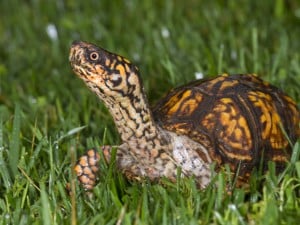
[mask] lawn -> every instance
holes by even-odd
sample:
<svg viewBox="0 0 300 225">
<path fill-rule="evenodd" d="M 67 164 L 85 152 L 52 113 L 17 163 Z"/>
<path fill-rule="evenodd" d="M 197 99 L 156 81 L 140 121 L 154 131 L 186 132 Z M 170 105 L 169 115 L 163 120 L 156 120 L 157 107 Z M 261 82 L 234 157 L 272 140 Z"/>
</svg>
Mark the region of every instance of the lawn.
<svg viewBox="0 0 300 225">
<path fill-rule="evenodd" d="M 83 40 L 95 43 L 113 52 L 117 52 L 133 61 L 140 69 L 150 103 L 154 103 L 171 88 L 194 80 L 196 75 L 211 76 L 225 72 L 232 73 L 257 73 L 261 77 L 284 90 L 300 104 L 300 4 L 299 0 L 199 1 L 194 0 L 144 1 L 133 0 L 123 1 L 94 0 L 78 1 L 73 0 L 63 1 L 31 1 L 12 0 L 0 2 L 0 224 L 181 224 L 300 224 L 300 141 L 295 145 L 291 161 L 283 174 L 274 175 L 274 165 L 270 163 L 270 171 L 265 175 L 252 176 L 250 189 L 236 188 L 230 194 L 226 190 L 226 174 L 221 173 L 216 176 L 215 183 L 204 190 L 197 190 L 193 179 L 179 180 L 175 184 L 164 180 L 159 184 L 129 182 L 111 166 L 101 162 L 101 177 L 92 195 L 88 196 L 77 185 L 75 194 L 72 199 L 64 187 L 74 179 L 71 170 L 75 160 L 86 148 L 108 144 L 119 144 L 120 140 L 110 115 L 103 105 L 72 72 L 68 60 L 69 48 L 73 40 Z"/>
</svg>

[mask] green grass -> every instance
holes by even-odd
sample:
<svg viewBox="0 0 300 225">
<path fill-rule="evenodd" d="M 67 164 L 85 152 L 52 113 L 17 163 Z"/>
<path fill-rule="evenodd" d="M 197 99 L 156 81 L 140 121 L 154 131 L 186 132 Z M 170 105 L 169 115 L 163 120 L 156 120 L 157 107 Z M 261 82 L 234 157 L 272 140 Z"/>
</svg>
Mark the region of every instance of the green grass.
<svg viewBox="0 0 300 225">
<path fill-rule="evenodd" d="M 79 155 L 88 147 L 110 144 L 118 144 L 120 140 L 108 112 L 98 100 L 71 71 L 68 61 L 68 53 L 71 41 L 79 39 L 96 43 L 109 50 L 124 55 L 140 67 L 145 87 L 153 104 L 169 89 L 194 79 L 196 71 L 209 76 L 224 72 L 237 73 L 254 72 L 284 90 L 300 104 L 300 4 L 298 0 L 210 1 L 140 1 L 136 0 L 120 1 L 48 1 L 0 1 L 0 224 L 82 224 L 300 224 L 300 145 L 296 144 L 291 162 L 283 175 L 275 175 L 273 171 L 274 165 L 270 164 L 270 171 L 265 177 L 265 182 L 261 183 L 261 177 L 252 177 L 250 192 L 235 188 L 230 196 L 225 188 L 226 174 L 219 174 L 216 178 L 217 188 L 213 185 L 204 190 L 197 190 L 192 179 L 182 180 L 175 184 L 165 181 L 161 184 L 145 184 L 128 183 L 121 174 L 117 173 L 112 165 L 101 164 L 102 175 L 91 199 L 77 189 L 75 199 L 71 199 L 65 191 L 65 184 L 71 180 L 72 151 Z M 57 28 L 58 38 L 51 39 L 45 30 L 50 23 Z"/>
</svg>

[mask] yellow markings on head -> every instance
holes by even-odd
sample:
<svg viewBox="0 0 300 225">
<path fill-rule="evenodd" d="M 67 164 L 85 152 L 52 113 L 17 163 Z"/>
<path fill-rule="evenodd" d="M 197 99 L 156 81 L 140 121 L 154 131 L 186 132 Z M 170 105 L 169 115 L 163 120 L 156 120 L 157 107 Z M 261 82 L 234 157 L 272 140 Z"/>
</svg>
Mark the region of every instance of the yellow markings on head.
<svg viewBox="0 0 300 225">
<path fill-rule="evenodd" d="M 126 73 L 124 66 L 122 64 L 118 64 L 116 67 L 116 71 L 117 69 L 121 75 L 125 75 Z"/>
<path fill-rule="evenodd" d="M 108 67 L 110 65 L 111 61 L 110 59 L 106 58 L 105 61 L 105 66 Z"/>
<path fill-rule="evenodd" d="M 126 58 L 123 58 L 123 61 L 128 64 L 132 63 Z"/>
<path fill-rule="evenodd" d="M 117 61 L 120 62 L 124 62 L 128 64 L 132 63 L 126 58 L 118 55 L 117 56 Z"/>
<path fill-rule="evenodd" d="M 114 61 L 113 59 L 109 67 L 111 68 L 115 68 L 115 63 L 116 65 L 117 60 L 114 59 Z"/>
<path fill-rule="evenodd" d="M 130 70 L 130 69 L 127 63 L 125 65 L 124 63 L 125 69 L 128 73 Z"/>
</svg>

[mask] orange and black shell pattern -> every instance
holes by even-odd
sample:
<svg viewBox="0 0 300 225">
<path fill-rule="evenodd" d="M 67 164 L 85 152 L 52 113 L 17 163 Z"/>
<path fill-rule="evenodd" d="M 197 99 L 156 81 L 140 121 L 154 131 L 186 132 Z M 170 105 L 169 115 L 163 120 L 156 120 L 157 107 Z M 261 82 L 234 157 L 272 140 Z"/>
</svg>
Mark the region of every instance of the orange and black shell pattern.
<svg viewBox="0 0 300 225">
<path fill-rule="evenodd" d="M 186 135 L 205 146 L 209 151 L 210 157 L 220 165 L 225 163 L 230 165 L 231 169 L 235 170 L 239 169 L 242 176 L 247 176 L 255 166 L 258 166 L 262 158 L 268 159 L 263 162 L 272 161 L 276 162 L 277 168 L 280 170 L 291 155 L 291 143 L 294 143 L 300 136 L 299 122 L 300 118 L 299 111 L 295 102 L 289 97 L 277 88 L 262 80 L 255 75 L 251 74 L 247 75 L 229 75 L 225 74 L 215 78 L 203 80 L 199 80 L 175 89 L 169 92 L 155 107 L 153 111 L 153 115 L 160 126 L 167 130 L 172 131 L 178 134 Z M 237 167 L 241 164 L 241 168 Z"/>
</svg>

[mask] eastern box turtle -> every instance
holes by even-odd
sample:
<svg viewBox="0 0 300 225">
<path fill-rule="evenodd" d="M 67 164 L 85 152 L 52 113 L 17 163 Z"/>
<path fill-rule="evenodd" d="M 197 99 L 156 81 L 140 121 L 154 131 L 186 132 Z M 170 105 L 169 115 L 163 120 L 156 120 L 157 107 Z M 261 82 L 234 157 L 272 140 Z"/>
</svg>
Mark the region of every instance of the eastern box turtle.
<svg viewBox="0 0 300 225">
<path fill-rule="evenodd" d="M 123 57 L 86 42 L 74 42 L 71 47 L 69 59 L 74 71 L 86 84 L 105 104 L 113 118 L 123 143 L 117 149 L 116 160 L 118 168 L 130 179 L 139 179 L 146 177 L 151 180 L 157 180 L 163 176 L 175 182 L 178 175 L 177 167 L 181 169 L 181 176 L 194 176 L 200 188 L 206 187 L 210 183 L 212 176 L 211 166 L 214 162 L 217 172 L 224 164 L 228 164 L 233 173 L 238 172 L 237 176 L 242 179 L 247 179 L 253 169 L 262 163 L 265 170 L 268 161 L 275 161 L 278 171 L 282 170 L 291 156 L 292 146 L 300 136 L 299 121 L 299 110 L 295 102 L 283 92 L 252 74 L 238 75 L 230 75 L 224 74 L 211 79 L 199 80 L 172 90 L 151 110 L 148 103 L 137 67 L 127 59 Z M 75 169 L 79 179 L 86 189 L 92 189 L 95 183 L 98 168 L 99 154 L 95 150 L 91 150 L 81 157 Z M 106 160 L 110 159 L 111 147 L 106 145 L 102 149 Z"/>
</svg>

